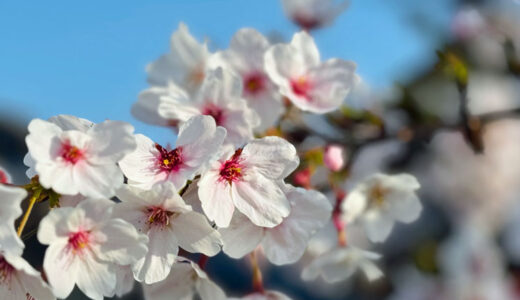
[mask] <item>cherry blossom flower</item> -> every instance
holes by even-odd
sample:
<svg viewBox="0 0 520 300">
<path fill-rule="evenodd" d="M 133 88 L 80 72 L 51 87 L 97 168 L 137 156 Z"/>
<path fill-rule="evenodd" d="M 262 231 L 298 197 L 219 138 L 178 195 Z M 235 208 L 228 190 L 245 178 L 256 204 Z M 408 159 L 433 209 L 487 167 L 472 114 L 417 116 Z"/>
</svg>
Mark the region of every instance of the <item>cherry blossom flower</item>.
<svg viewBox="0 0 520 300">
<path fill-rule="evenodd" d="M 127 154 L 133 151 L 136 146 L 135 138 L 132 134 L 134 128 L 127 123 L 116 121 L 106 121 L 92 126 L 85 131 L 72 129 L 62 128 L 51 122 L 35 119 L 29 125 L 29 134 L 26 139 L 30 157 L 26 158 L 26 162 L 34 162 L 34 169 L 39 176 L 40 184 L 46 188 L 51 188 L 59 194 L 72 195 L 81 194 L 85 196 L 101 198 L 113 196 L 117 188 L 123 184 L 123 174 L 116 164 Z"/>
<path fill-rule="evenodd" d="M 324 155 L 324 163 L 326 167 L 332 171 L 339 171 L 343 167 L 345 162 L 344 159 L 344 152 L 342 147 L 338 145 L 330 145 L 326 147 Z"/>
<path fill-rule="evenodd" d="M 317 113 L 326 113 L 337 109 L 343 102 L 358 79 L 355 73 L 356 66 L 354 62 L 337 59 L 330 59 L 324 62 L 320 62 L 320 55 L 312 37 L 305 32 L 299 32 L 294 35 L 290 44 L 278 44 L 270 47 L 265 54 L 265 69 L 270 78 L 279 88 L 281 94 L 291 100 L 293 104 L 302 110 Z"/>
<path fill-rule="evenodd" d="M 240 258 L 253 251 L 260 244 L 261 244 L 265 254 L 270 262 L 277 265 L 293 263 L 299 260 L 302 256 L 307 246 L 309 239 L 321 228 L 325 225 L 330 218 L 332 210 L 332 206 L 327 198 L 322 194 L 313 190 L 306 190 L 302 188 L 297 188 L 287 185 L 284 190 L 291 205 L 291 211 L 288 217 L 283 220 L 281 224 L 273 228 L 265 228 L 256 226 L 242 214 L 236 212 L 228 228 L 223 228 L 219 230 L 222 235 L 223 243 L 223 251 L 233 258 Z"/>
<path fill-rule="evenodd" d="M 379 254 L 352 247 L 343 247 L 341 248 L 336 248 L 320 256 L 311 262 L 308 266 L 303 269 L 301 276 L 303 280 L 309 281 L 317 279 L 320 275 L 326 282 L 331 283 L 339 282 L 347 279 L 353 275 L 357 270 L 361 270 L 365 275 L 369 281 L 374 281 L 384 275 L 381 271 L 372 261 L 381 258 Z"/>
<path fill-rule="evenodd" d="M 273 227 L 281 223 L 283 219 L 289 215 L 290 204 L 282 189 L 283 179 L 289 175 L 299 164 L 299 159 L 293 145 L 283 139 L 273 136 L 256 139 L 234 152 L 224 151 L 219 160 L 215 161 L 209 170 L 203 174 L 198 183 L 198 195 L 206 216 L 220 227 L 228 227 L 236 207 L 239 211 L 247 216 L 255 225 L 265 227 Z"/>
<path fill-rule="evenodd" d="M 230 143 L 236 146 L 241 146 L 253 138 L 253 131 L 260 123 L 258 115 L 248 107 L 246 102 L 242 97 L 242 83 L 240 78 L 231 71 L 220 67 L 208 73 L 198 93 L 194 97 L 172 82 L 166 87 L 154 87 L 142 93 L 138 102 L 147 102 L 148 108 L 161 118 L 160 125 L 170 125 L 178 126 L 187 121 L 192 117 L 198 115 L 208 115 L 213 117 L 217 125 L 224 127 L 227 131 L 226 143 Z M 155 115 L 151 114 L 148 118 L 156 120 Z M 140 110 L 141 105 L 137 105 L 135 109 Z M 144 110 L 141 114 L 147 114 Z M 140 119 L 146 121 L 145 117 Z M 155 99 L 150 102 L 150 98 Z M 153 124 L 158 123 L 154 120 Z"/>
<path fill-rule="evenodd" d="M 65 298 L 70 294 L 76 284 L 83 293 L 94 299 L 101 299 L 105 296 L 114 295 L 117 286 L 118 270 L 119 266 L 128 265 L 143 257 L 147 250 L 146 244 L 148 239 L 145 235 L 141 234 L 129 223 L 121 219 L 113 218 L 113 211 L 114 203 L 104 199 L 87 199 L 79 204 L 76 208 L 66 207 L 53 209 L 40 223 L 37 235 L 40 242 L 49 246 L 46 251 L 44 259 L 44 270 L 56 296 L 60 298 Z"/>
<path fill-rule="evenodd" d="M 58 126 L 63 130 L 78 130 L 85 133 L 95 124 L 87 119 L 85 119 L 70 115 L 58 115 L 52 117 L 48 119 L 48 121 Z M 30 168 L 26 172 L 27 178 L 32 178 L 37 175 L 35 168 L 36 163 L 29 153 L 27 153 L 24 158 L 24 164 Z"/>
<path fill-rule="evenodd" d="M 373 242 L 383 242 L 389 235 L 392 230 L 395 221 L 399 221 L 405 223 L 410 223 L 417 220 L 422 210 L 422 206 L 415 192 L 420 186 L 417 180 L 414 176 L 408 174 L 388 175 L 377 173 L 367 178 L 360 183 L 348 194 L 342 204 L 342 218 L 345 222 L 350 223 L 359 221 L 364 227 L 369 238 Z"/>
<path fill-rule="evenodd" d="M 192 210 L 177 193 L 172 184 L 168 183 L 155 186 L 153 190 L 147 191 L 125 185 L 117 193 L 117 197 L 123 202 L 116 206 L 117 216 L 122 218 L 133 224 L 141 232 L 147 234 L 149 238 L 147 255 L 132 265 L 135 279 L 150 284 L 164 280 L 169 274 L 180 247 L 189 252 L 196 253 L 202 253 L 208 256 L 215 256 L 220 250 L 220 234 L 214 230 L 203 215 Z"/>
<path fill-rule="evenodd" d="M 11 181 L 11 176 L 9 174 L 4 168 L 0 167 L 0 184 L 10 183 Z"/>
<path fill-rule="evenodd" d="M 48 285 L 41 278 L 40 273 L 27 263 L 22 257 L 6 253 L 0 253 L 0 298 L 14 300 L 52 300 L 56 299 Z"/>
<path fill-rule="evenodd" d="M 265 291 L 262 293 L 257 293 L 251 294 L 241 298 L 228 298 L 231 300 L 239 300 L 237 299 L 246 300 L 291 300 L 291 298 L 290 298 L 284 294 L 277 291 Z"/>
<path fill-rule="evenodd" d="M 282 3 L 285 13 L 292 21 L 303 29 L 308 30 L 316 29 L 330 25 L 349 5 L 349 0 L 324 0 L 282 0 Z"/>
<path fill-rule="evenodd" d="M 20 204 L 27 195 L 27 192 L 23 189 L 0 184 L 0 251 L 16 255 L 21 255 L 24 245 L 20 238 L 18 236 L 14 227 L 15 220 L 22 214 L 22 209 L 20 208 Z"/>
<path fill-rule="evenodd" d="M 226 129 L 216 126 L 214 119 L 208 116 L 195 116 L 181 126 L 177 140 L 175 149 L 165 148 L 143 135 L 136 135 L 137 149 L 125 157 L 119 164 L 120 167 L 127 178 L 129 185 L 135 186 L 144 189 L 151 189 L 154 184 L 168 182 L 172 182 L 176 190 L 181 189 L 185 184 L 187 180 L 191 180 L 197 174 L 202 170 L 215 155 L 216 151 L 221 145 L 226 135 Z"/>
<path fill-rule="evenodd" d="M 259 114 L 261 122 L 260 126 L 256 130 L 261 133 L 275 124 L 283 112 L 283 106 L 276 87 L 272 82 L 264 70 L 264 55 L 270 44 L 268 40 L 259 32 L 251 28 L 242 28 L 233 37 L 227 50 L 217 53 L 212 56 L 212 64 L 222 65 L 227 67 L 239 74 L 242 79 L 243 85 L 243 91 L 242 95 L 252 109 Z"/>
<path fill-rule="evenodd" d="M 207 61 L 210 55 L 208 50 L 207 43 L 199 43 L 190 33 L 187 26 L 181 22 L 177 31 L 172 34 L 170 45 L 172 51 L 162 56 L 156 61 L 147 66 L 148 80 L 152 85 L 165 86 L 170 82 L 174 82 L 190 93 L 192 94 L 196 92 L 202 83 L 205 77 L 206 67 Z"/>
<path fill-rule="evenodd" d="M 164 281 L 151 285 L 143 285 L 145 300 L 194 299 L 194 295 L 198 295 L 201 300 L 223 300 L 228 299 L 225 294 L 219 286 L 215 284 L 199 266 L 191 261 L 179 256 L 172 268 L 169 276 Z"/>
</svg>

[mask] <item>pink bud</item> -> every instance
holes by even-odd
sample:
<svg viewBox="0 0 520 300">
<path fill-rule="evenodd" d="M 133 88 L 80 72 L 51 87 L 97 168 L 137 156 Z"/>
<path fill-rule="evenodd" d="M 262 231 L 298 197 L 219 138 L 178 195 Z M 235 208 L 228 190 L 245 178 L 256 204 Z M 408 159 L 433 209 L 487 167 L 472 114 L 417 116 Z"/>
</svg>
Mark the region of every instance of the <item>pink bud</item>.
<svg viewBox="0 0 520 300">
<path fill-rule="evenodd" d="M 339 171 L 344 165 L 343 149 L 341 146 L 335 145 L 330 145 L 326 147 L 324 157 L 324 163 L 329 170 L 333 171 Z"/>
</svg>

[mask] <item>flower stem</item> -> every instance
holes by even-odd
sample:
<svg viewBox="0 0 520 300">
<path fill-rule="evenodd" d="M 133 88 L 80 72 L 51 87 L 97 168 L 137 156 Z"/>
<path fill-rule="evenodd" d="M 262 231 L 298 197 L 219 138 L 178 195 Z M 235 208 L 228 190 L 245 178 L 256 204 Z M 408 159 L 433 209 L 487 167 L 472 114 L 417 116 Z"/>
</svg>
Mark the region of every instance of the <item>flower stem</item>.
<svg viewBox="0 0 520 300">
<path fill-rule="evenodd" d="M 258 265 L 256 254 L 256 251 L 253 251 L 250 255 L 250 259 L 253 270 L 253 287 L 254 291 L 263 294 L 264 292 L 262 273 Z"/>
<path fill-rule="evenodd" d="M 22 233 L 31 213 L 32 210 L 36 202 L 40 195 L 41 191 L 42 190 L 38 190 L 34 192 L 29 201 L 29 204 L 21 221 L 17 230 L 17 235 L 21 237 Z"/>
</svg>

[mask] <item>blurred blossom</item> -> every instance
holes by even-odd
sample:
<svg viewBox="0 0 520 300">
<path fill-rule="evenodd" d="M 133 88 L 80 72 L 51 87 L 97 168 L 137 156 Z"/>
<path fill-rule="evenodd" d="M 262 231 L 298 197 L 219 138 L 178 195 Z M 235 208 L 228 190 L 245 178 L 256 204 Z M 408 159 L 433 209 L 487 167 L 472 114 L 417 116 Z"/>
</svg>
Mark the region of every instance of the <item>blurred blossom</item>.
<svg viewBox="0 0 520 300">
<path fill-rule="evenodd" d="M 465 39 L 474 37 L 482 32 L 485 28 L 486 22 L 481 14 L 479 10 L 473 7 L 465 7 L 458 11 L 455 16 L 453 20 L 451 25 L 453 34 L 460 39 Z"/>
<path fill-rule="evenodd" d="M 417 163 L 416 167 L 420 174 L 419 178 L 423 182 L 429 182 L 424 187 L 427 193 L 435 196 L 432 198 L 444 206 L 451 217 L 469 216 L 483 220 L 492 228 L 497 229 L 501 227 L 504 219 L 504 213 L 510 209 L 511 201 L 515 200 L 519 191 L 517 179 L 520 175 L 520 171 L 512 162 L 520 160 L 520 122 L 515 120 L 503 120 L 488 124 L 484 133 L 485 155 L 477 155 L 470 149 L 460 133 L 456 132 L 439 132 L 432 140 L 432 154 Z"/>
<path fill-rule="evenodd" d="M 508 279 L 503 267 L 504 263 L 500 250 L 496 244 L 486 223 L 483 223 L 477 220 L 460 218 L 454 235 L 450 237 L 440 250 L 439 255 L 439 259 L 444 276 L 446 292 L 446 296 L 450 299 L 473 299 L 475 298 L 487 300 L 502 299 L 514 299 L 512 292 L 512 282 Z"/>
<path fill-rule="evenodd" d="M 372 262 L 379 259 L 382 255 L 353 247 L 344 247 L 342 248 L 336 248 L 318 257 L 302 270 L 302 279 L 307 281 L 314 280 L 321 276 L 326 282 L 331 283 L 339 282 L 345 280 L 354 275 L 357 271 L 361 271 L 370 282 L 378 279 L 383 276 L 382 271 Z"/>
<path fill-rule="evenodd" d="M 330 25 L 349 5 L 349 0 L 281 0 L 285 13 L 292 21 L 303 29 L 308 30 L 316 29 Z"/>
</svg>

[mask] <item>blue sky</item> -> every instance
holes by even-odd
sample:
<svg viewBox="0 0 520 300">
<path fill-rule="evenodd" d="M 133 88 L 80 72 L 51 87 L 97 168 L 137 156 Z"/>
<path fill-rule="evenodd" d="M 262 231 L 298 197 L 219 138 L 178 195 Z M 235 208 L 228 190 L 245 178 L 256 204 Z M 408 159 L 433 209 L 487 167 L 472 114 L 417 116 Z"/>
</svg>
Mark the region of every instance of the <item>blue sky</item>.
<svg viewBox="0 0 520 300">
<path fill-rule="evenodd" d="M 97 122 L 108 118 L 132 122 L 137 131 L 148 135 L 160 142 L 173 141 L 171 132 L 138 122 L 130 115 L 130 107 L 141 90 L 147 87 L 145 69 L 146 64 L 168 50 L 170 36 L 180 21 L 185 22 L 196 37 L 210 39 L 212 49 L 225 48 L 234 32 L 242 27 L 253 27 L 266 34 L 276 30 L 287 39 L 298 29 L 284 17 L 279 0 L 230 0 L 108 1 L 16 1 L 0 1 L 0 118 L 8 116 L 25 123 L 33 117 L 45 118 L 62 113 L 77 115 Z M 351 6 L 332 27 L 314 33 L 323 58 L 338 57 L 355 61 L 361 74 L 368 83 L 380 88 L 405 79 L 418 71 L 420 67 L 434 62 L 436 46 L 430 35 L 420 31 L 408 21 L 410 13 L 416 11 L 422 12 L 433 26 L 439 29 L 445 28 L 454 10 L 449 0 L 422 1 L 410 0 L 352 0 Z"/>
</svg>

